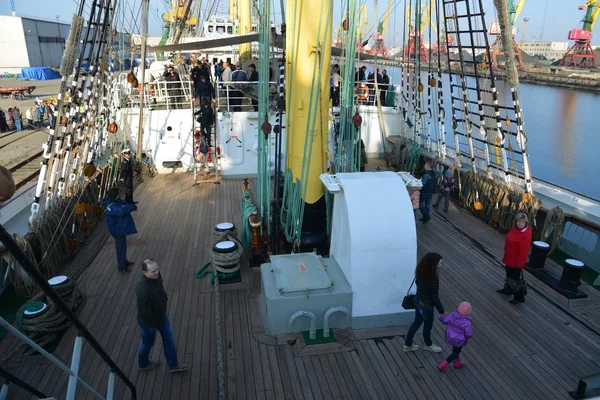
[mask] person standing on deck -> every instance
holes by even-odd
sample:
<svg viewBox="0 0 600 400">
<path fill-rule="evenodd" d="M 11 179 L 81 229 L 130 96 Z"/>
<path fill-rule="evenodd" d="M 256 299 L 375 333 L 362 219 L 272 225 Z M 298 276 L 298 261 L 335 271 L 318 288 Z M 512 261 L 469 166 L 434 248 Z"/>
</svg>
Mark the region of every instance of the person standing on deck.
<svg viewBox="0 0 600 400">
<path fill-rule="evenodd" d="M 131 164 L 131 156 L 130 149 L 126 149 L 122 151 L 123 159 L 120 166 L 120 182 L 122 182 L 125 187 L 125 201 L 129 204 L 137 204 L 137 202 L 133 201 L 133 168 Z"/>
<path fill-rule="evenodd" d="M 256 72 L 256 67 L 253 63 L 249 65 L 249 69 L 250 75 L 248 79 L 248 81 L 253 82 L 257 82 L 252 84 L 253 90 L 254 88 L 255 93 L 258 93 L 258 85 L 259 75 L 257 71 Z M 258 111 L 258 100 L 252 99 L 251 98 L 251 102 L 253 106 L 254 111 Z"/>
<path fill-rule="evenodd" d="M 516 217 L 516 225 L 506 234 L 504 250 L 503 261 L 506 271 L 506 277 L 503 289 L 498 289 L 497 292 L 504 294 L 513 294 L 514 298 L 509 303 L 514 304 L 525 303 L 525 286 L 523 278 L 523 270 L 526 264 L 532 240 L 532 231 L 526 214 L 520 213 Z"/>
<path fill-rule="evenodd" d="M 168 96 L 172 103 L 171 107 L 176 109 L 181 108 L 182 104 L 181 87 L 180 77 L 178 73 L 174 69 L 173 65 L 169 65 L 163 75 L 165 79 L 167 88 Z"/>
<path fill-rule="evenodd" d="M 127 260 L 126 254 L 127 248 L 126 237 L 137 233 L 136 227 L 130 212 L 137 210 L 137 206 L 133 204 L 127 204 L 119 198 L 119 190 L 116 188 L 110 188 L 101 204 L 105 209 L 107 226 L 115 241 L 118 267 L 119 272 L 132 272 L 129 268 L 133 263 Z"/>
<path fill-rule="evenodd" d="M 431 333 L 434 317 L 434 307 L 441 314 L 446 314 L 439 298 L 439 280 L 438 271 L 442 264 L 442 258 L 440 254 L 436 253 L 427 253 L 420 261 L 416 267 L 415 276 L 415 280 L 417 287 L 417 294 L 415 297 L 415 319 L 408 331 L 403 349 L 406 352 L 419 350 L 419 345 L 413 345 L 413 338 L 420 327 L 424 322 L 423 334 L 425 345 L 424 349 L 435 353 L 443 351 L 440 347 L 433 344 L 431 338 Z"/>
<path fill-rule="evenodd" d="M 454 191 L 455 187 L 455 183 L 452 170 L 449 167 L 445 172 L 440 187 L 440 192 L 437 201 L 433 207 L 437 209 L 443 197 L 445 201 L 444 206 L 444 212 L 447 213 L 449 212 L 449 204 L 450 194 Z"/>
<path fill-rule="evenodd" d="M 168 299 L 159 270 L 157 262 L 151 259 L 143 261 L 142 268 L 143 274 L 136 287 L 137 309 L 137 319 L 141 334 L 141 342 L 138 357 L 138 365 L 141 370 L 150 370 L 155 368 L 161 363 L 157 360 L 153 361 L 149 360 L 149 354 L 155 343 L 157 329 L 160 332 L 165 356 L 170 372 L 181 372 L 188 369 L 189 365 L 178 362 L 173 332 L 167 314 L 167 303 Z"/>
<path fill-rule="evenodd" d="M 430 217 L 432 199 L 437 187 L 437 178 L 438 176 L 436 172 L 432 167 L 432 165 L 430 162 L 426 162 L 424 167 L 426 171 L 422 178 L 422 183 L 423 187 L 421 191 L 420 200 L 420 211 L 422 215 L 421 221 L 425 224 L 431 219 L 431 215 Z"/>
<path fill-rule="evenodd" d="M 390 79 L 385 68 L 382 71 L 380 89 L 380 98 L 381 106 L 388 106 L 388 102 L 387 102 L 390 80 Z"/>
<path fill-rule="evenodd" d="M 229 101 L 230 106 L 233 106 L 233 111 L 238 112 L 243 111 L 241 106 L 243 99 L 243 94 L 241 90 L 230 90 L 229 95 L 230 96 Z M 242 68 L 242 64 L 239 60 L 235 65 L 235 71 L 231 75 L 231 82 L 247 82 L 248 78 L 246 72 Z M 233 86 L 239 88 L 242 84 L 236 84 L 238 86 Z"/>
<path fill-rule="evenodd" d="M 339 65 L 335 64 L 332 69 L 331 76 L 331 82 L 330 97 L 332 101 L 332 107 L 339 107 L 340 99 L 340 82 L 341 78 L 339 74 Z"/>
</svg>

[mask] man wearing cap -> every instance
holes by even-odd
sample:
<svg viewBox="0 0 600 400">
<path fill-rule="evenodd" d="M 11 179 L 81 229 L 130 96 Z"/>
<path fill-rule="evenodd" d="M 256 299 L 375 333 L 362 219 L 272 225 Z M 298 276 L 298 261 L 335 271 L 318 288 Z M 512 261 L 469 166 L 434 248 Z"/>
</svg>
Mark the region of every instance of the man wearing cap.
<svg viewBox="0 0 600 400">
<path fill-rule="evenodd" d="M 253 63 L 249 65 L 249 69 L 250 75 L 248 79 L 251 82 L 258 82 L 259 78 L 258 72 L 256 71 L 256 67 Z M 254 110 L 254 111 L 258 111 L 258 100 L 252 99 L 251 100 Z M 258 85 L 257 83 L 253 83 L 252 86 L 255 90 L 256 94 L 257 93 Z"/>
<path fill-rule="evenodd" d="M 239 112 L 242 111 L 241 106 L 242 101 L 243 97 L 243 93 L 239 90 L 231 90 L 229 95 L 230 97 L 230 106 L 233 106 L 233 111 Z M 248 80 L 246 73 L 242 69 L 242 65 L 239 60 L 235 65 L 236 70 L 232 73 L 231 78 L 232 82 L 247 82 Z"/>
<path fill-rule="evenodd" d="M 120 182 L 122 182 L 125 187 L 125 201 L 129 204 L 136 204 L 138 203 L 133 201 L 133 169 L 130 158 L 131 156 L 131 152 L 128 148 L 122 151 L 123 157 L 120 167 Z"/>
</svg>

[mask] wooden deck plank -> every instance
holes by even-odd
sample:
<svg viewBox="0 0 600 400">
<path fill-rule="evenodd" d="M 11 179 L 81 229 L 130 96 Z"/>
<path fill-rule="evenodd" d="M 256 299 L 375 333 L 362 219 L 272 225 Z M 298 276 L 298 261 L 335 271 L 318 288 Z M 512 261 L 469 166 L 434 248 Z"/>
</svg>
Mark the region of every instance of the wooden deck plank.
<svg viewBox="0 0 600 400">
<path fill-rule="evenodd" d="M 245 286 L 223 287 L 220 293 L 227 398 L 250 399 L 396 399 L 502 399 L 507 398 L 566 399 L 580 377 L 599 372 L 600 340 L 594 330 L 600 317 L 600 305 L 551 303 L 552 297 L 540 289 L 530 290 L 526 303 L 516 306 L 508 304 L 508 298 L 495 293 L 505 276 L 501 264 L 503 235 L 466 213 L 453 207 L 448 215 L 434 211 L 431 223 L 417 226 L 419 257 L 429 251 L 439 251 L 445 258 L 441 272 L 441 300 L 449 312 L 465 299 L 473 304 L 474 337 L 462 352 L 467 367 L 441 374 L 436 367 L 451 349 L 443 343 L 444 326 L 435 321 L 431 338 L 445 349 L 439 355 L 426 352 L 403 353 L 401 331 L 384 338 L 349 337 L 356 351 L 296 356 L 298 342 L 287 341 L 259 343 L 252 335 L 261 329 L 256 297 L 260 291 L 260 273 L 243 262 L 241 271 Z M 224 181 L 219 185 L 200 185 L 193 188 L 191 174 L 175 174 L 146 180 L 135 192 L 141 206 L 134 216 L 139 233 L 128 241 L 129 258 L 136 262 L 131 275 L 115 272 L 114 241 L 110 237 L 77 283 L 88 298 L 80 317 L 104 348 L 136 385 L 141 399 L 174 398 L 187 399 L 216 398 L 218 393 L 214 297 L 209 278 L 198 280 L 193 275 L 210 257 L 208 249 L 212 242 L 212 229 L 217 222 L 230 221 L 239 226 L 241 181 Z M 160 357 L 164 364 L 156 370 L 141 373 L 136 366 L 140 335 L 136 321 L 135 286 L 140 276 L 139 265 L 144 258 L 155 258 L 159 263 L 169 298 L 168 313 L 173 329 L 180 362 L 191 363 L 191 369 L 181 374 L 170 374 L 165 366 L 161 341 L 158 337 L 151 357 Z M 65 395 L 67 376 L 54 367 L 14 367 L 14 372 L 37 383 L 37 387 L 51 395 Z M 105 391 L 108 368 L 86 344 L 81 373 L 101 393 Z M 64 342 L 57 353 L 69 361 L 72 344 Z M 117 379 L 117 398 L 129 398 L 125 385 Z M 15 398 L 31 398 L 25 392 L 12 387 Z M 93 398 L 84 391 L 78 391 L 80 398 Z M 420 344 L 422 335 L 418 333 L 415 340 Z"/>
</svg>

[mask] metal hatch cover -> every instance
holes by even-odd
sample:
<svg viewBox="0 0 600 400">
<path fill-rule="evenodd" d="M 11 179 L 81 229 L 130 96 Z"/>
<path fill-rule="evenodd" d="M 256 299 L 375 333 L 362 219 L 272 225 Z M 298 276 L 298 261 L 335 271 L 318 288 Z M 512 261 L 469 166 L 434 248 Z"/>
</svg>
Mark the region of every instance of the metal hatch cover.
<svg viewBox="0 0 600 400">
<path fill-rule="evenodd" d="M 276 286 L 280 294 L 299 292 L 305 293 L 308 292 L 328 290 L 333 287 L 333 282 L 330 278 L 319 256 L 314 253 L 303 253 L 299 254 L 295 254 L 276 256 L 271 256 L 272 272 L 275 278 Z"/>
</svg>

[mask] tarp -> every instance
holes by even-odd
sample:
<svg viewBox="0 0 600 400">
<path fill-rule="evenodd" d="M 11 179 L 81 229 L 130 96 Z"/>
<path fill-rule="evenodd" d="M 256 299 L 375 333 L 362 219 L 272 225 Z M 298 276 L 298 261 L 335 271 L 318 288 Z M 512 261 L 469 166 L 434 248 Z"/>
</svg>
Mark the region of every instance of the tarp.
<svg viewBox="0 0 600 400">
<path fill-rule="evenodd" d="M 20 77 L 21 79 L 44 80 L 49 80 L 58 79 L 62 77 L 50 68 L 48 67 L 37 67 L 35 68 L 22 68 Z"/>
</svg>

